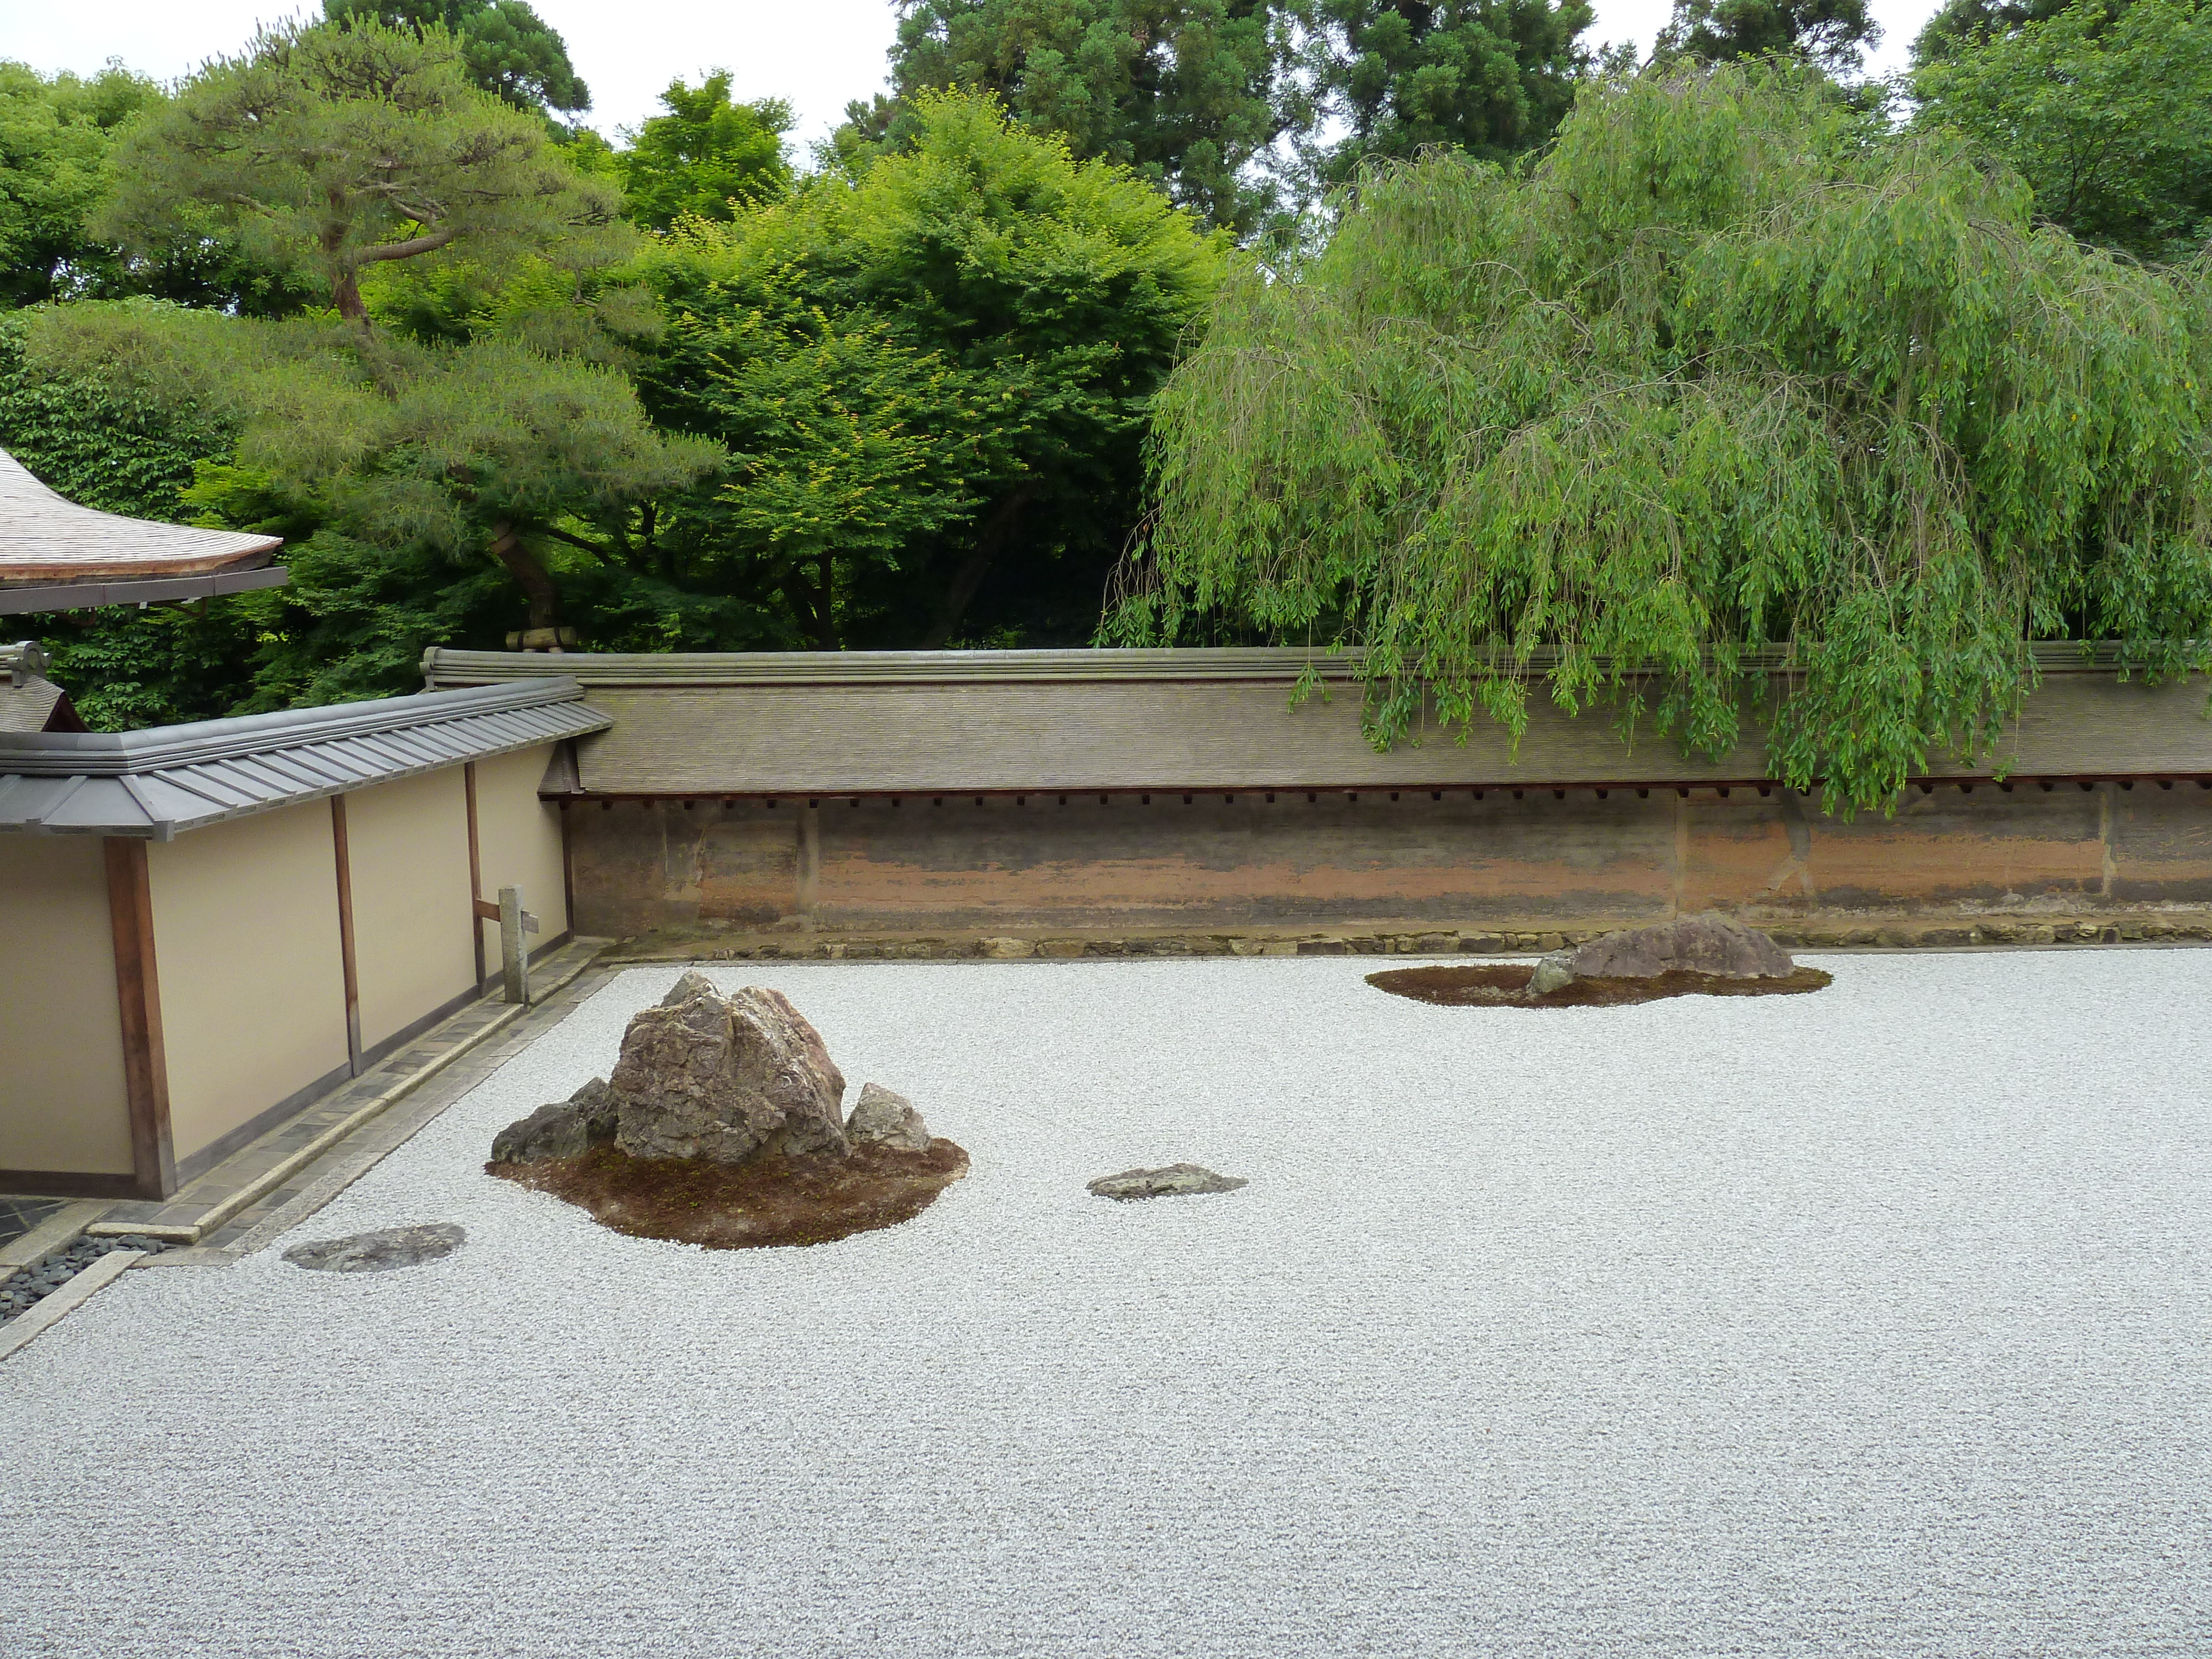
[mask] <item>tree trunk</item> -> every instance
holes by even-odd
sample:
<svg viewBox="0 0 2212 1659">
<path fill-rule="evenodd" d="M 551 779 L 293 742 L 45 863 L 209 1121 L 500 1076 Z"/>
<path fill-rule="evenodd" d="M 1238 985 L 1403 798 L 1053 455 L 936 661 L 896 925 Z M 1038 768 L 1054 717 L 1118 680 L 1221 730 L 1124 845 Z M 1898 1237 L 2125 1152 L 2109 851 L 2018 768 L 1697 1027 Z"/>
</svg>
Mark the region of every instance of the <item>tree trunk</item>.
<svg viewBox="0 0 2212 1659">
<path fill-rule="evenodd" d="M 542 562 L 523 544 L 510 522 L 501 521 L 493 526 L 489 552 L 509 573 L 529 602 L 528 625 L 531 629 L 550 628 L 558 624 L 558 588 Z"/>
<path fill-rule="evenodd" d="M 935 622 L 921 641 L 919 649 L 941 650 L 955 632 L 994 558 L 1014 533 L 1020 514 L 1036 493 L 1034 483 L 1024 483 L 999 507 L 978 533 L 975 544 L 956 569 Z"/>
<path fill-rule="evenodd" d="M 816 561 L 822 577 L 819 586 L 807 577 L 808 564 L 802 561 L 791 566 L 779 586 L 805 631 L 818 649 L 833 650 L 839 648 L 835 629 L 831 556 L 824 553 Z"/>
<path fill-rule="evenodd" d="M 333 281 L 333 296 L 341 318 L 367 328 L 368 320 L 354 271 L 345 270 L 337 275 Z"/>
<path fill-rule="evenodd" d="M 834 607 L 834 556 L 825 550 L 817 559 L 818 584 L 815 634 L 817 647 L 823 652 L 840 649 L 836 627 Z"/>
</svg>

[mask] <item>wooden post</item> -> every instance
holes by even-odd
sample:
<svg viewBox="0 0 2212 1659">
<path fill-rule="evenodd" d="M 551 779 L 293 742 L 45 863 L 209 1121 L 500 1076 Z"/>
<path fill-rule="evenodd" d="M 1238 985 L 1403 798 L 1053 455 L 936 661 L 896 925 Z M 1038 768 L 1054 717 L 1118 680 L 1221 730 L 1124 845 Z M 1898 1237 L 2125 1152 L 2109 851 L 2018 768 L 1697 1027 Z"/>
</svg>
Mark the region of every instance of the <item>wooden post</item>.
<svg viewBox="0 0 2212 1659">
<path fill-rule="evenodd" d="M 349 1073 L 356 1077 L 361 1073 L 362 1053 L 358 981 L 349 868 L 349 849 L 344 798 L 342 794 L 331 797 L 346 1034 Z"/>
<path fill-rule="evenodd" d="M 486 977 L 486 955 L 481 923 L 483 902 L 477 804 L 475 762 L 465 762 L 463 771 L 471 897 L 471 933 L 477 988 L 481 994 Z"/>
<path fill-rule="evenodd" d="M 497 910 L 501 933 L 504 1000 L 510 1003 L 527 1005 L 531 1000 L 529 981 L 529 952 L 526 934 L 539 931 L 538 918 L 523 910 L 519 887 L 506 887 L 500 890 Z"/>
<path fill-rule="evenodd" d="M 135 1188 L 140 1198 L 165 1198 L 175 1191 L 176 1183 L 146 842 L 134 838 L 110 836 L 104 840 Z"/>
</svg>

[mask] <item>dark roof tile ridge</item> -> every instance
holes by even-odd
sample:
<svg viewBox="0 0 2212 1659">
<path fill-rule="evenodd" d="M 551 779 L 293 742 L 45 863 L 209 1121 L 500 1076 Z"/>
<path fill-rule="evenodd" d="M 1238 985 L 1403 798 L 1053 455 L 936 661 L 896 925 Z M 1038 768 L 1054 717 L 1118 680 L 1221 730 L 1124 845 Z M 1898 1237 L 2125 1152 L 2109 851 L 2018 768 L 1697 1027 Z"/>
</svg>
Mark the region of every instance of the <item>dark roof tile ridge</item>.
<svg viewBox="0 0 2212 1659">
<path fill-rule="evenodd" d="M 420 693 L 374 701 L 329 705 L 115 733 L 0 733 L 0 771 L 53 775 L 118 775 L 239 760 L 314 744 L 444 724 L 478 714 L 581 701 L 585 689 L 574 677 L 551 677 L 520 682 Z"/>
</svg>

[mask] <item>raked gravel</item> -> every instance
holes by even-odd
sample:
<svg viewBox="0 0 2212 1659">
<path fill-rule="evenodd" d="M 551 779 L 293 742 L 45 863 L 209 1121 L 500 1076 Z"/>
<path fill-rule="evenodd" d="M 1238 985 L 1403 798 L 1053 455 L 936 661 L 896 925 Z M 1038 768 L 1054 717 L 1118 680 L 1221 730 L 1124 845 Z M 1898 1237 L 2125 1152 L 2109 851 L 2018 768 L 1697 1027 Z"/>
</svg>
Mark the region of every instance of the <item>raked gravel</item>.
<svg viewBox="0 0 2212 1659">
<path fill-rule="evenodd" d="M 817 1024 L 851 1082 L 890 1085 L 974 1154 L 974 1174 L 912 1224 L 825 1247 L 723 1254 L 617 1237 L 556 1200 L 480 1173 L 494 1132 L 611 1066 L 626 1017 L 673 981 L 676 966 L 628 971 L 283 1243 L 228 1270 L 134 1272 L 0 1367 L 0 1654 L 161 1659 L 478 1656 L 1297 1656 L 1530 1655 L 2204 1656 L 2212 1633 L 2212 951 L 1834 957 L 1824 994 L 1565 1011 L 1436 1008 L 1370 990 L 1357 959 L 722 967 L 712 977 L 781 988 Z M 380 1275 L 304 1273 L 280 1259 L 287 1244 L 416 1222 L 460 1223 L 469 1242 L 444 1261 Z M 1250 1179 L 1235 1194 L 1122 1205 L 1085 1194 L 1094 1176 L 1180 1160 Z"/>
</svg>

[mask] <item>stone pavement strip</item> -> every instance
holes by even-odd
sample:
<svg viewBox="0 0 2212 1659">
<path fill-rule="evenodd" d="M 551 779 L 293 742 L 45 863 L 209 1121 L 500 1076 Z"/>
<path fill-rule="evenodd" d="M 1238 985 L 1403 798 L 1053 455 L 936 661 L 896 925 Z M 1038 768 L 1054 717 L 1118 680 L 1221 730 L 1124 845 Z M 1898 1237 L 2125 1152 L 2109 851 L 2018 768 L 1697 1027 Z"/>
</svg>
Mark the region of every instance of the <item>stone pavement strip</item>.
<svg viewBox="0 0 2212 1659">
<path fill-rule="evenodd" d="M 246 1222 L 283 1201 L 297 1176 L 321 1155 L 476 1046 L 532 1010 L 487 997 L 470 1005 L 406 1048 L 337 1090 L 163 1200 L 123 1201 L 85 1231 L 96 1235 L 143 1234 L 184 1243 L 207 1243 L 232 1222 Z M 608 942 L 585 939 L 573 942 L 536 965 L 539 980 L 537 1007 L 586 969 Z"/>
</svg>

